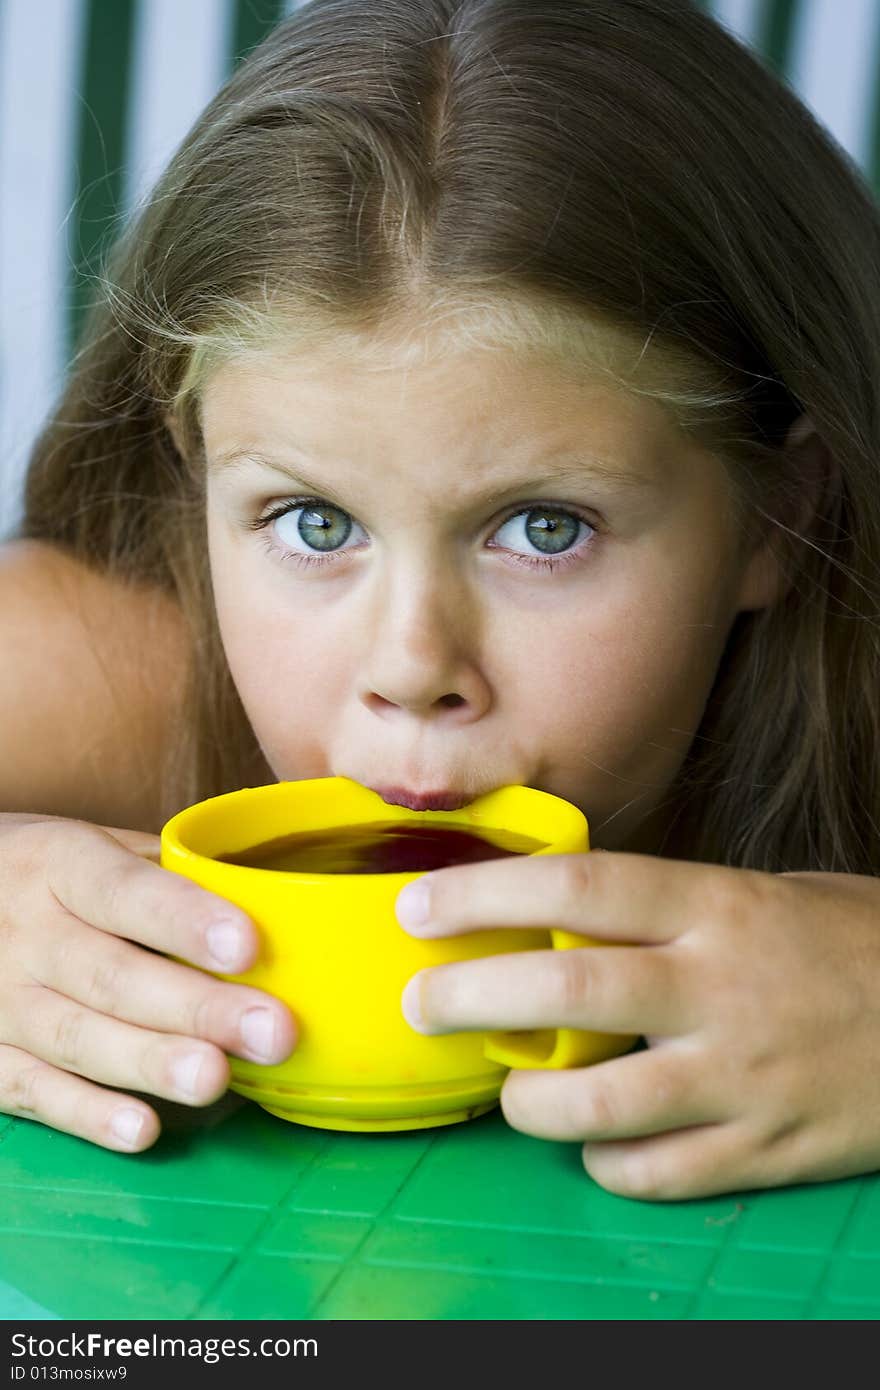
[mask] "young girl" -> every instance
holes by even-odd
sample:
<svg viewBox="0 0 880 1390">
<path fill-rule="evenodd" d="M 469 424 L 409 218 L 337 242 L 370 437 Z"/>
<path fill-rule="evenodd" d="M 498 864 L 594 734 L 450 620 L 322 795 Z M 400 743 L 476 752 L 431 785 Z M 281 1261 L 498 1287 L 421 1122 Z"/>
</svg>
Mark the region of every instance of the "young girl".
<svg viewBox="0 0 880 1390">
<path fill-rule="evenodd" d="M 571 1026 L 643 1036 L 647 1047 L 585 1070 L 511 1072 L 501 1098 L 507 1121 L 529 1134 L 582 1143 L 586 1172 L 615 1193 L 662 1199 L 843 1176 L 880 1165 L 880 220 L 867 186 L 788 89 L 708 16 L 680 0 L 314 0 L 273 32 L 211 103 L 115 250 L 65 393 L 31 459 L 22 532 L 7 554 L 7 589 L 31 595 L 32 650 L 61 625 L 49 582 L 15 579 L 15 549 L 70 577 L 123 712 L 118 756 L 104 758 L 101 813 L 81 794 L 65 711 L 76 709 L 77 669 L 59 677 L 54 741 L 27 735 L 35 678 L 9 692 L 9 760 L 36 789 L 51 762 L 54 794 L 24 796 L 0 820 L 4 912 L 0 946 L 0 1107 L 121 1150 L 153 1144 L 159 1120 L 139 1092 L 206 1105 L 227 1085 L 226 1053 L 278 1062 L 295 1046 L 295 1022 L 278 1001 L 164 958 L 235 972 L 255 958 L 255 927 L 230 905 L 158 867 L 156 831 L 182 805 L 248 784 L 323 775 L 348 775 L 411 807 L 454 807 L 507 782 L 529 784 L 575 801 L 591 824 L 592 854 L 461 866 L 428 875 L 400 896 L 400 923 L 427 935 L 552 922 L 608 944 L 444 966 L 413 977 L 401 1006 L 420 1031 Z M 166 740 L 134 788 L 128 746 L 151 718 Z M 155 642 L 137 628 L 144 613 L 173 615 Z M 130 701 L 134 643 L 145 694 Z M 82 735 L 97 738 L 101 706 Z"/>
</svg>

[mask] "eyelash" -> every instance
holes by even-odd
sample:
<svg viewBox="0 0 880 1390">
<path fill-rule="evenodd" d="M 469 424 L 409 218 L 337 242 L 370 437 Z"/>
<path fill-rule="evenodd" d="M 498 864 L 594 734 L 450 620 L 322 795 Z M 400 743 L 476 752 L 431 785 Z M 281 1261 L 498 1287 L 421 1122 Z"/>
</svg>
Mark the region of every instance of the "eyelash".
<svg viewBox="0 0 880 1390">
<path fill-rule="evenodd" d="M 267 531 L 260 539 L 268 553 L 303 568 L 320 567 L 338 560 L 345 552 L 341 551 L 309 554 L 287 551 L 275 543 L 267 529 L 275 520 L 301 508 L 311 506 L 336 506 L 319 497 L 309 496 L 292 499 L 275 507 L 266 514 L 246 524 L 249 529 L 256 532 Z M 508 558 L 530 569 L 554 572 L 578 561 L 584 552 L 594 546 L 598 533 L 597 525 L 573 508 L 555 508 L 585 524 L 592 530 L 593 535 L 578 544 L 577 548 L 554 556 L 528 555 L 512 551 L 506 551 Z M 533 503 L 527 506 L 520 506 L 506 515 L 495 529 L 499 530 L 509 521 L 545 504 Z"/>
</svg>

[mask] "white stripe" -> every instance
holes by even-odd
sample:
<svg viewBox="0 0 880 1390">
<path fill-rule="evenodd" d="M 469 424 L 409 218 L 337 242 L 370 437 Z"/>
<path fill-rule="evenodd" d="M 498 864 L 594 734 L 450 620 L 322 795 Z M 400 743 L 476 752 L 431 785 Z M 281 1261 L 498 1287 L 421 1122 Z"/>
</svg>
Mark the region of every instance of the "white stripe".
<svg viewBox="0 0 880 1390">
<path fill-rule="evenodd" d="M 135 56 L 129 95 L 128 142 L 124 199 L 128 211 L 147 194 L 192 125 L 226 77 L 231 40 L 232 0 L 147 0 L 140 0 L 136 16 Z"/>
<path fill-rule="evenodd" d="M 766 6 L 766 0 L 712 0 L 710 11 L 719 22 L 743 43 L 752 47 L 756 47 L 760 34 L 760 26 Z"/>
<path fill-rule="evenodd" d="M 867 169 L 870 154 L 872 110 L 878 48 L 880 44 L 880 3 L 876 0 L 803 0 L 799 21 L 796 27 L 788 78 L 804 102 L 830 131 L 839 143 L 863 169 Z"/>
<path fill-rule="evenodd" d="M 75 174 L 75 133 L 83 111 L 76 93 L 84 31 L 85 7 L 81 0 L 42 0 L 6 0 L 0 7 L 0 537 L 6 538 L 19 519 L 23 478 L 29 449 L 63 382 L 68 261 L 65 222 L 72 205 Z"/>
</svg>

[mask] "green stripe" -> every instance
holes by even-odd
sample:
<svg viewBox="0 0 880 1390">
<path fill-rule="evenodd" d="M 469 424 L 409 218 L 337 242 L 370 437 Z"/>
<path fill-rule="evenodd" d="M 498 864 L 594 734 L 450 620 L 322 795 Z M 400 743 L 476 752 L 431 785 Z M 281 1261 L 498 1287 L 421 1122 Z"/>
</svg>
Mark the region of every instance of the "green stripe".
<svg viewBox="0 0 880 1390">
<path fill-rule="evenodd" d="M 230 66 L 234 67 L 250 51 L 259 44 L 284 16 L 284 0 L 235 0 Z"/>
<path fill-rule="evenodd" d="M 78 87 L 80 99 L 78 106 L 79 128 L 76 155 L 76 198 L 71 228 L 71 252 L 75 268 L 67 325 L 68 357 L 77 342 L 86 308 L 95 294 L 87 278 L 100 270 L 102 258 L 119 227 L 118 219 L 123 215 L 123 181 L 126 145 L 127 97 L 131 74 L 135 0 L 89 0 L 84 41 L 84 64 Z"/>
<path fill-rule="evenodd" d="M 755 47 L 767 64 L 783 77 L 788 74 L 796 22 L 800 8 L 800 0 L 769 0 L 764 7 Z"/>
<path fill-rule="evenodd" d="M 871 98 L 873 106 L 873 118 L 871 128 L 871 143 L 868 155 L 868 175 L 873 185 L 875 194 L 880 202 L 880 28 L 878 28 L 877 46 L 875 53 L 873 89 Z"/>
</svg>

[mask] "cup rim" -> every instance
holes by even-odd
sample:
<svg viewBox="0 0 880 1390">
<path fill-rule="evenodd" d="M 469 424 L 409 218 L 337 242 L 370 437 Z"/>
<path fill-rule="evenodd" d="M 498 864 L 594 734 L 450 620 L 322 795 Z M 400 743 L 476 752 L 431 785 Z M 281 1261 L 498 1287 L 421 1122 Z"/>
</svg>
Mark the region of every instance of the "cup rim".
<svg viewBox="0 0 880 1390">
<path fill-rule="evenodd" d="M 551 793 L 518 784 L 510 784 L 487 793 L 457 811 L 416 811 L 384 802 L 377 793 L 348 778 L 328 777 L 309 779 L 288 779 L 224 793 L 195 803 L 179 811 L 163 825 L 160 836 L 163 861 L 167 857 L 179 862 L 210 864 L 220 871 L 279 876 L 294 880 L 364 880 L 365 875 L 281 870 L 229 863 L 192 846 L 191 834 L 202 824 L 236 804 L 246 811 L 248 801 L 264 803 L 274 792 L 280 800 L 295 787 L 304 796 L 319 795 L 325 798 L 336 791 L 348 800 L 361 799 L 376 813 L 360 816 L 353 814 L 340 824 L 368 824 L 375 820 L 441 824 L 493 825 L 492 813 L 501 798 L 528 802 L 529 809 L 541 808 L 549 822 L 558 822 L 544 845 L 532 854 L 536 856 L 560 852 L 560 841 L 577 836 L 589 837 L 587 819 L 578 807 Z M 410 879 L 425 871 L 405 870 L 368 875 L 371 880 Z M 523 832 L 538 836 L 542 832 L 530 822 Z"/>
</svg>

